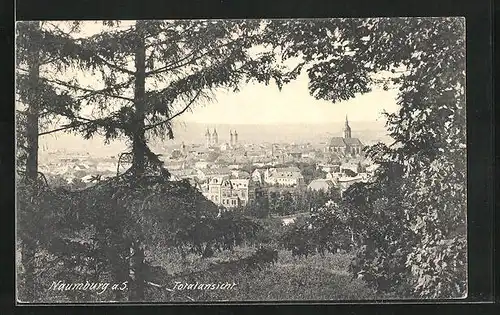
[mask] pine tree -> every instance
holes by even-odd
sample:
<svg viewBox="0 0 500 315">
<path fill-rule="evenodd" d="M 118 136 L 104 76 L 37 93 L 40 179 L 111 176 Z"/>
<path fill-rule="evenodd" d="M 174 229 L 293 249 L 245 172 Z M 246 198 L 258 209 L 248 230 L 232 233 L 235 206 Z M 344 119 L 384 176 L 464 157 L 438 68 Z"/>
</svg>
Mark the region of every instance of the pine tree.
<svg viewBox="0 0 500 315">
<path fill-rule="evenodd" d="M 47 27 L 46 23 L 38 22 L 18 22 L 16 26 L 16 140 L 17 171 L 22 174 L 18 189 L 20 203 L 18 209 L 18 230 L 22 246 L 22 262 L 24 269 L 24 287 L 21 293 L 21 298 L 30 301 L 36 298 L 35 275 L 35 255 L 40 243 L 43 239 L 44 225 L 48 222 L 43 218 L 44 214 L 35 212 L 40 201 L 38 159 L 40 128 L 43 124 L 51 121 L 56 117 L 72 115 L 79 109 L 79 104 L 67 93 L 58 89 L 44 81 L 44 76 L 48 73 L 55 74 L 75 61 L 75 57 L 65 53 L 64 46 L 72 40 L 68 35 Z M 24 204 L 24 198 L 32 201 Z"/>
</svg>

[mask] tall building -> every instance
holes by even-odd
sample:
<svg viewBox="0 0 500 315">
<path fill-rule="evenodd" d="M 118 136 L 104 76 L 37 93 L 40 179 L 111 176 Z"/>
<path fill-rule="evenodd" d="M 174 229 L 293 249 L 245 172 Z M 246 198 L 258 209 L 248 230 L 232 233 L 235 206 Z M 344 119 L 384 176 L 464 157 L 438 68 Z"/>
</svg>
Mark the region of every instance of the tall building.
<svg viewBox="0 0 500 315">
<path fill-rule="evenodd" d="M 209 147 L 213 147 L 218 145 L 218 135 L 216 130 L 214 127 L 213 133 L 210 133 L 209 129 L 207 128 L 205 135 L 206 145 L 207 149 Z"/>
<path fill-rule="evenodd" d="M 216 130 L 214 127 L 214 130 L 212 134 L 212 145 L 215 146 L 218 144 L 218 135 Z"/>
<path fill-rule="evenodd" d="M 349 125 L 347 116 L 346 114 L 346 118 L 344 127 L 343 132 L 345 140 L 346 139 L 351 138 L 351 129 Z"/>
<path fill-rule="evenodd" d="M 363 149 L 363 145 L 359 139 L 351 137 L 351 128 L 348 121 L 347 114 L 343 130 L 343 137 L 332 137 L 324 151 L 329 152 L 341 153 L 346 155 L 350 154 L 351 155 L 356 155 L 360 154 L 362 149 Z"/>
<path fill-rule="evenodd" d="M 212 142 L 211 141 L 211 135 L 209 130 L 208 127 L 205 134 L 206 146 L 207 148 L 210 147 Z"/>
<path fill-rule="evenodd" d="M 238 134 L 236 130 L 234 130 L 234 142 L 233 146 L 237 146 L 238 144 Z"/>
<path fill-rule="evenodd" d="M 232 130 L 230 130 L 230 146 L 233 147 L 234 147 L 234 136 Z"/>
</svg>

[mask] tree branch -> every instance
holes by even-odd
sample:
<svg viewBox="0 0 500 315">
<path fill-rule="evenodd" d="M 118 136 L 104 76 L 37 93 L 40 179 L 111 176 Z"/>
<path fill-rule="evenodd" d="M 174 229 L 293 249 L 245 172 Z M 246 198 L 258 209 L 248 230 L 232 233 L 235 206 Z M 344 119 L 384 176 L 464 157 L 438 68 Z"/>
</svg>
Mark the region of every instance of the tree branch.
<svg viewBox="0 0 500 315">
<path fill-rule="evenodd" d="M 53 133 L 70 129 L 86 124 L 82 122 L 76 126 L 67 126 L 63 127 L 48 131 L 42 132 L 41 132 L 37 135 L 39 136 L 47 135 Z"/>
<path fill-rule="evenodd" d="M 151 129 L 168 122 L 182 114 L 190 107 L 199 96 L 201 94 L 201 90 L 199 90 L 192 100 L 180 111 L 174 115 L 165 120 L 162 121 L 151 125 L 145 126 L 145 129 L 146 131 Z"/>
<path fill-rule="evenodd" d="M 124 100 L 131 102 L 134 102 L 134 99 L 126 97 L 119 95 L 106 93 L 115 89 L 125 87 L 131 83 L 132 79 L 128 80 L 128 81 L 114 86 L 99 90 L 95 90 L 82 87 L 77 85 L 73 85 L 59 80 L 43 78 L 43 80 L 63 86 L 68 88 L 75 89 L 89 93 L 79 98 L 86 98 L 96 94 Z"/>
<path fill-rule="evenodd" d="M 241 38 L 239 38 L 234 40 L 220 45 L 206 51 L 200 55 L 184 63 L 180 63 L 195 55 L 200 51 L 194 51 L 186 56 L 178 60 L 163 67 L 153 70 L 146 72 L 146 76 L 148 76 L 162 73 L 168 71 L 174 70 L 187 65 L 193 62 L 202 58 L 210 53 L 214 52 L 216 50 L 230 45 L 235 43 L 239 40 L 241 40 Z"/>
<path fill-rule="evenodd" d="M 135 72 L 119 66 L 108 61 L 101 56 L 96 53 L 95 55 L 99 61 L 100 61 L 109 67 L 115 70 L 117 70 L 123 73 L 129 74 L 130 75 L 135 76 Z"/>
<path fill-rule="evenodd" d="M 83 125 L 89 124 L 95 121 L 95 120 L 83 117 L 76 116 L 72 117 L 74 118 L 86 121 L 84 122 L 77 122 L 75 125 L 71 126 L 66 126 L 55 129 L 52 130 L 39 133 L 38 136 L 41 136 L 57 132 L 75 128 L 81 126 L 85 126 Z"/>
</svg>

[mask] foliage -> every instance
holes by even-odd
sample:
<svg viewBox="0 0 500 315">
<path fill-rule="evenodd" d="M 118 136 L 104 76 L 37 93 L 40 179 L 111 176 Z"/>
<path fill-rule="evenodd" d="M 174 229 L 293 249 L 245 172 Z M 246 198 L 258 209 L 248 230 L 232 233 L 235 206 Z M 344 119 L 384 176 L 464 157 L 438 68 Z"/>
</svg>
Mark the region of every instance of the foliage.
<svg viewBox="0 0 500 315">
<path fill-rule="evenodd" d="M 304 183 L 309 184 L 312 180 L 320 178 L 324 178 L 325 174 L 322 170 L 316 168 L 316 165 L 313 163 L 294 163 L 294 165 L 298 167 L 301 171 L 301 175 L 302 174 L 304 178 Z"/>
<path fill-rule="evenodd" d="M 327 205 L 313 212 L 310 217 L 303 222 L 297 221 L 290 225 L 288 229 L 282 236 L 280 240 L 281 245 L 286 249 L 291 250 L 292 255 L 302 256 L 306 256 L 317 253 L 324 255 L 327 251 L 334 253 L 340 250 L 349 250 L 352 245 L 351 236 L 345 228 L 348 218 L 344 213 L 343 209 L 337 204 L 330 201 Z"/>
<path fill-rule="evenodd" d="M 258 218 L 266 218 L 269 216 L 270 212 L 269 198 L 266 196 L 262 195 L 258 195 L 257 197 L 256 195 L 256 200 L 252 202 L 245 207 L 244 206 L 243 212 L 244 212 L 250 216 L 252 216 Z"/>
<path fill-rule="evenodd" d="M 398 194 L 392 201 L 378 194 L 390 186 L 383 181 L 363 189 L 361 194 L 352 190 L 355 207 L 373 209 L 382 215 L 366 227 L 362 219 L 354 219 L 351 227 L 362 232 L 382 230 L 391 232 L 388 237 L 398 245 L 385 247 L 375 234 L 363 240 L 363 247 L 358 256 L 364 273 L 370 274 L 374 284 L 387 288 L 389 281 L 400 283 L 398 272 L 405 260 L 405 280 L 412 288 L 412 293 L 422 297 L 461 297 L 466 293 L 465 266 L 465 207 L 466 203 L 465 112 L 465 24 L 462 18 L 384 18 L 380 19 L 340 19 L 309 22 L 305 21 L 270 22 L 276 30 L 273 41 L 279 44 L 284 58 L 299 58 L 309 65 L 305 67 L 310 79 L 309 90 L 314 97 L 335 102 L 352 98 L 359 93 L 366 93 L 376 86 L 381 86 L 385 89 L 399 87 L 398 111 L 387 115 L 387 129 L 395 142 L 389 147 L 380 144 L 372 147 L 367 151 L 368 156 L 378 163 L 396 162 L 401 166 L 400 185 L 395 188 Z M 363 195 L 374 195 L 368 203 L 361 200 Z M 380 73 L 390 74 L 387 79 L 380 79 Z M 400 226 L 392 225 L 396 221 Z"/>
</svg>

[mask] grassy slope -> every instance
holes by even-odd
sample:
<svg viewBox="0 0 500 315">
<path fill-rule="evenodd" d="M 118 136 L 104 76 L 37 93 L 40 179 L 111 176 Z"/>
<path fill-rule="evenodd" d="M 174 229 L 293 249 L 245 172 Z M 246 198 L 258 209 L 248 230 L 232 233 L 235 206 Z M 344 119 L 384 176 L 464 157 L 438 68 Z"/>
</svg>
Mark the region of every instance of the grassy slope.
<svg viewBox="0 0 500 315">
<path fill-rule="evenodd" d="M 380 298 L 360 280 L 352 278 L 347 269 L 351 258 L 350 254 L 328 254 L 323 257 L 317 255 L 299 258 L 292 257 L 289 251 L 280 251 L 278 263 L 262 270 L 222 272 L 214 273 L 203 273 L 177 280 L 189 283 L 214 283 L 223 282 L 236 283 L 233 290 L 186 290 L 169 293 L 160 294 L 160 291 L 152 292 L 155 300 L 167 301 L 171 300 L 182 301 L 189 301 L 189 297 L 196 301 L 212 301 L 216 300 L 233 301 L 242 301 L 265 300 L 269 301 L 318 300 L 359 300 Z M 162 259 L 162 265 L 170 270 L 180 270 L 179 265 L 184 265 L 184 271 L 187 265 L 194 269 L 203 269 L 212 263 L 223 260 L 236 259 L 248 253 L 250 249 L 246 248 L 240 248 L 231 253 L 220 253 L 216 257 L 203 261 L 193 257 L 187 257 L 185 261 L 177 259 Z M 166 287 L 173 288 L 175 283 L 165 283 Z"/>
</svg>

